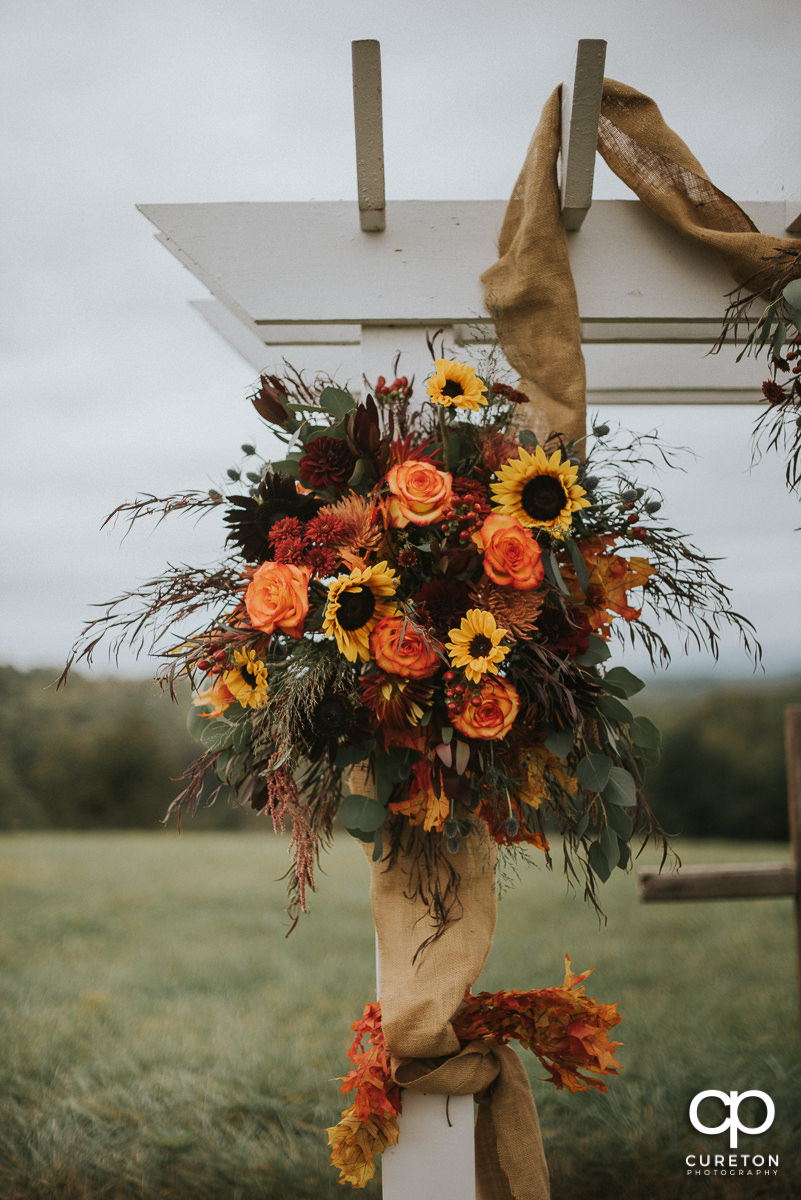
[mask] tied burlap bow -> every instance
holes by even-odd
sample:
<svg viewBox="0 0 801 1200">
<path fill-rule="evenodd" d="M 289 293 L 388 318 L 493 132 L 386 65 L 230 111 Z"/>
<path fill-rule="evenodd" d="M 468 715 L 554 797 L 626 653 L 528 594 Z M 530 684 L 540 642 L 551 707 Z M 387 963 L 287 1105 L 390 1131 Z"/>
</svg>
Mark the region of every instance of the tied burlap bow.
<svg viewBox="0 0 801 1200">
<path fill-rule="evenodd" d="M 485 289 L 485 303 L 494 320 L 497 335 L 509 363 L 520 374 L 520 389 L 531 398 L 530 412 L 521 413 L 521 420 L 543 440 L 556 431 L 571 441 L 585 438 L 586 388 L 578 305 L 569 263 L 567 235 L 561 219 L 557 169 L 561 135 L 561 87 L 548 99 L 507 208 L 500 233 L 498 261 L 481 276 Z M 760 234 L 747 214 L 715 185 L 682 140 L 666 124 L 654 101 L 625 84 L 605 79 L 597 149 L 610 167 L 653 211 L 683 235 L 720 255 L 736 282 L 755 292 L 765 292 L 781 273 L 782 252 L 798 253 L 799 241 Z"/>
<path fill-rule="evenodd" d="M 549 1180 L 538 1119 L 526 1072 L 516 1052 L 506 1045 L 472 1042 L 462 1048 L 450 1021 L 483 968 L 491 947 L 496 922 L 495 847 L 485 829 L 471 836 L 457 854 L 448 856 L 449 865 L 458 875 L 458 900 L 445 930 L 419 954 L 420 945 L 432 934 L 431 917 L 424 898 L 408 894 L 414 863 L 402 853 L 388 866 L 387 857 L 371 864 L 371 901 L 377 934 L 383 1031 L 390 1051 L 393 1080 L 404 1089 L 439 1095 L 474 1095 L 479 1103 L 475 1132 L 477 1197 L 481 1200 L 549 1200 Z M 350 787 L 357 794 L 368 794 L 374 782 L 363 766 L 351 772 Z M 435 872 L 430 884 L 445 891 L 451 875 L 444 862 Z"/>
</svg>

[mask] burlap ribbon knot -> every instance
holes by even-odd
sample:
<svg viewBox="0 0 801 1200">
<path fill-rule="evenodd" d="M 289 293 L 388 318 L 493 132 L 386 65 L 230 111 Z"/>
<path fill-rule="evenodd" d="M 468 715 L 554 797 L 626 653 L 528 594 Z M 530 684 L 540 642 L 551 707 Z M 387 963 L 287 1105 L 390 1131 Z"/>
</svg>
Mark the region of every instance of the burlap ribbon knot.
<svg viewBox="0 0 801 1200">
<path fill-rule="evenodd" d="M 508 205 L 500 233 L 498 261 L 482 274 L 486 306 L 494 320 L 497 335 L 509 363 L 520 374 L 520 387 L 533 401 L 520 419 L 543 440 L 556 431 L 575 441 L 585 437 L 586 387 L 578 305 L 568 257 L 568 240 L 561 218 L 557 171 L 561 134 L 561 91 L 559 87 L 547 101 Z M 605 79 L 597 149 L 610 167 L 648 207 L 682 234 L 721 257 L 735 280 L 755 292 L 765 292 L 782 273 L 782 252 L 798 253 L 799 241 L 760 234 L 747 214 L 712 182 L 684 142 L 667 125 L 654 101 L 625 84 Z"/>
</svg>

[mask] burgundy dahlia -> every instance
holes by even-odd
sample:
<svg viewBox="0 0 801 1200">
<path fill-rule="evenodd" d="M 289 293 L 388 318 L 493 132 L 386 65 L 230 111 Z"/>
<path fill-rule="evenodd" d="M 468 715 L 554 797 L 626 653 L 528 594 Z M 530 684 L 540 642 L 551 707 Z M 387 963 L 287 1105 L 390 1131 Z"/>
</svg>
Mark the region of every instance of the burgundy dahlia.
<svg viewBox="0 0 801 1200">
<path fill-rule="evenodd" d="M 306 486 L 321 490 L 330 487 L 343 490 L 346 486 L 355 466 L 356 459 L 345 441 L 322 435 L 305 446 L 299 462 L 299 471 L 301 480 Z"/>
</svg>

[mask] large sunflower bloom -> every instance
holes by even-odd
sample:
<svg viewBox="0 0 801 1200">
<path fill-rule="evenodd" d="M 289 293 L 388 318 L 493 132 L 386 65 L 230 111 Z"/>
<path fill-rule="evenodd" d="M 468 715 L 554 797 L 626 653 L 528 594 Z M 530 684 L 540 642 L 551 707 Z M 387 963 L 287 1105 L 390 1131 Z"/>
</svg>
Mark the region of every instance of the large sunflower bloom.
<svg viewBox="0 0 801 1200">
<path fill-rule="evenodd" d="M 478 685 L 486 673 L 497 674 L 498 665 L 506 656 L 511 648 L 500 644 L 507 631 L 497 626 L 494 616 L 488 611 L 480 609 L 470 609 L 462 620 L 459 628 L 450 631 L 447 645 L 452 665 L 457 668 L 464 668 L 468 680 Z"/>
<path fill-rule="evenodd" d="M 488 401 L 484 395 L 487 389 L 482 380 L 477 377 L 473 368 L 456 360 L 435 359 L 436 372 L 427 382 L 427 391 L 431 401 L 447 407 L 452 406 L 477 412 L 479 405 L 486 405 Z"/>
<path fill-rule="evenodd" d="M 266 664 L 257 657 L 254 649 L 234 651 L 234 667 L 223 674 L 223 682 L 225 686 L 242 707 L 260 708 L 268 702 L 268 681 Z"/>
<path fill-rule="evenodd" d="M 497 481 L 491 485 L 496 512 L 517 518 L 523 526 L 544 528 L 557 536 L 565 534 L 570 527 L 573 513 L 589 505 L 584 489 L 577 484 L 578 467 L 569 461 L 562 461 L 561 450 L 556 450 L 548 457 L 540 445 L 532 452 L 523 447 L 519 448 L 518 456 L 504 464 L 497 473 Z"/>
<path fill-rule="evenodd" d="M 373 629 L 384 616 L 395 615 L 395 605 L 393 599 L 397 586 L 396 572 L 383 561 L 373 566 L 355 569 L 348 575 L 341 574 L 328 588 L 328 601 L 323 622 L 323 631 L 327 637 L 334 637 L 341 653 L 352 663 L 358 658 L 366 662 L 370 659 L 369 638 Z"/>
</svg>

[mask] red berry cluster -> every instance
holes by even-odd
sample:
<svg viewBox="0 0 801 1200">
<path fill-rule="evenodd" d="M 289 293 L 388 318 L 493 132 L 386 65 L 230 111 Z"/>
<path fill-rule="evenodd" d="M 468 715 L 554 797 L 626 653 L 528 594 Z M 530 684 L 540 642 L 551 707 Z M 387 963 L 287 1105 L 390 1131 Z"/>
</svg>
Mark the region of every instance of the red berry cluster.
<svg viewBox="0 0 801 1200">
<path fill-rule="evenodd" d="M 491 511 L 491 506 L 486 496 L 485 489 L 482 485 L 464 477 L 457 477 L 453 482 L 452 503 L 445 513 L 444 532 L 462 542 L 469 542 L 473 532 L 477 531 Z"/>
<path fill-rule="evenodd" d="M 647 540 L 648 534 L 643 527 L 639 525 L 640 517 L 640 513 L 636 511 L 636 507 L 634 501 L 626 501 L 622 507 L 630 513 L 626 518 L 626 523 L 630 526 L 629 533 L 631 537 L 637 540 L 643 541 Z"/>
<path fill-rule="evenodd" d="M 478 706 L 481 702 L 482 686 L 458 681 L 456 674 L 453 670 L 447 670 L 443 676 L 445 688 L 446 705 L 449 717 L 452 717 L 465 709 L 468 704 Z"/>
<path fill-rule="evenodd" d="M 228 654 L 226 650 L 219 646 L 210 645 L 207 649 L 207 657 L 199 659 L 196 666 L 199 670 L 212 675 L 218 675 L 228 669 Z"/>
<path fill-rule="evenodd" d="M 384 376 L 378 376 L 374 389 L 374 396 L 387 399 L 407 401 L 412 394 L 412 388 L 406 376 L 396 377 L 389 385 Z"/>
</svg>

